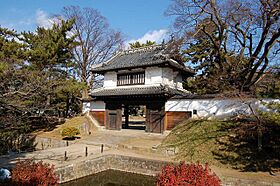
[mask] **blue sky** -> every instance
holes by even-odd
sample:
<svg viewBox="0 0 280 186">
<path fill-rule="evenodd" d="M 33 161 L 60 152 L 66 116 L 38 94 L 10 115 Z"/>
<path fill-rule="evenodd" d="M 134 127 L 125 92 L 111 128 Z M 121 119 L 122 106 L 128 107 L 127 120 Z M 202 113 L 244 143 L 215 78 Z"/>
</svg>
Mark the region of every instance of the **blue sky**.
<svg viewBox="0 0 280 186">
<path fill-rule="evenodd" d="M 38 24 L 42 25 L 45 20 L 49 17 L 56 14 L 60 14 L 63 7 L 71 5 L 78 5 L 82 7 L 90 7 L 99 10 L 101 14 L 107 18 L 111 27 L 120 31 L 123 33 L 127 41 L 133 41 L 137 40 L 144 41 L 147 39 L 159 41 L 168 36 L 168 30 L 171 24 L 171 18 L 164 16 L 164 12 L 172 1 L 168 0 L 7 0 L 0 0 L 1 5 L 0 8 L 0 24 L 1 26 L 15 29 L 19 31 L 28 30 L 34 30 Z"/>
</svg>

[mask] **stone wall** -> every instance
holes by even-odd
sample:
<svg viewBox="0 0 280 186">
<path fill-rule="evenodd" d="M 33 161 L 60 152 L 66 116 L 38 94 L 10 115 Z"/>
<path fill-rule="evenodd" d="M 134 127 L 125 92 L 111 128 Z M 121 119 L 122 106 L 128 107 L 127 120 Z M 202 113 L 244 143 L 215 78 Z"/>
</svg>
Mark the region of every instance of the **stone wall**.
<svg viewBox="0 0 280 186">
<path fill-rule="evenodd" d="M 157 160 L 151 160 L 137 157 L 133 157 L 120 155 L 115 155 L 106 155 L 99 157 L 93 158 L 95 159 L 86 160 L 62 167 L 56 168 L 56 173 L 59 177 L 61 183 L 67 182 L 73 180 L 94 174 L 100 172 L 110 169 L 123 171 L 130 172 L 147 175 L 152 175 L 152 176 L 156 175 L 160 171 L 162 167 L 170 162 L 163 161 Z"/>
<path fill-rule="evenodd" d="M 146 175 L 154 176 L 159 173 L 162 167 L 167 164 L 176 164 L 175 162 L 171 162 L 156 160 L 146 159 L 137 157 L 133 157 L 121 155 L 110 154 L 106 155 L 92 159 L 79 162 L 75 163 L 77 164 L 66 165 L 55 170 L 56 173 L 59 177 L 60 183 L 64 183 L 70 181 L 98 173 L 109 169 L 135 173 Z M 227 177 L 222 176 L 218 175 L 220 177 L 223 186 L 234 186 L 238 185 L 243 186 L 249 185 L 260 186 L 266 186 L 279 185 L 279 183 L 268 180 L 263 181 L 261 180 L 254 180 L 241 178 Z"/>
<path fill-rule="evenodd" d="M 37 136 L 36 135 L 34 144 L 37 151 L 38 150 L 43 150 L 53 148 L 66 147 L 67 145 L 67 141 L 63 140 L 56 139 L 44 137 Z M 75 142 L 73 141 L 68 141 L 68 145 L 72 144 Z"/>
</svg>

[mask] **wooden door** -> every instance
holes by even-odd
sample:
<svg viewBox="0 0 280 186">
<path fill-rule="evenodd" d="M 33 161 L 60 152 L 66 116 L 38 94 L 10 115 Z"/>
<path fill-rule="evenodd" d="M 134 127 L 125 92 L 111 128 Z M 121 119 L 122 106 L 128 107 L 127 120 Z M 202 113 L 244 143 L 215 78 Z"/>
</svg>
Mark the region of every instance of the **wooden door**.
<svg viewBox="0 0 280 186">
<path fill-rule="evenodd" d="M 122 121 L 122 115 L 121 104 L 111 103 L 106 103 L 106 128 L 108 129 L 115 130 L 119 130 L 121 129 Z"/>
<path fill-rule="evenodd" d="M 164 103 L 161 102 L 159 103 L 148 104 L 146 110 L 147 108 L 146 126 L 146 130 L 147 132 L 158 133 L 162 133 L 164 130 Z"/>
<path fill-rule="evenodd" d="M 109 129 L 117 129 L 117 113 L 116 112 L 113 112 L 109 113 Z"/>
</svg>

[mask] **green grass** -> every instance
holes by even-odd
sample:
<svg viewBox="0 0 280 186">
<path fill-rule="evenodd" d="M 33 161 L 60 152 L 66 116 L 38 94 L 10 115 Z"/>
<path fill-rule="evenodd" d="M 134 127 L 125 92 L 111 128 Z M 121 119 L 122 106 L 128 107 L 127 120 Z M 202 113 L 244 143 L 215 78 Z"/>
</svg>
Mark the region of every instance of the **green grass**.
<svg viewBox="0 0 280 186">
<path fill-rule="evenodd" d="M 258 150 L 258 137 L 257 128 L 254 122 L 248 118 L 244 120 L 221 121 L 213 120 L 188 120 L 180 124 L 175 128 L 171 132 L 163 142 L 161 146 L 162 148 L 173 147 L 178 149 L 178 153 L 176 159 L 181 161 L 194 162 L 199 161 L 203 163 L 207 162 L 218 167 L 228 168 L 232 168 L 244 171 L 267 171 L 271 172 L 276 171 L 280 171 L 280 150 L 279 139 L 280 126 L 269 124 L 265 124 L 262 137 L 262 149 Z"/>
<path fill-rule="evenodd" d="M 225 140 L 228 135 L 229 135 L 229 131 L 225 129 L 220 131 L 221 128 L 228 128 L 235 124 L 229 121 L 201 120 L 188 120 L 183 122 L 175 128 L 172 131 L 169 135 L 163 142 L 162 147 L 174 147 L 179 149 L 176 159 L 181 161 L 194 162 L 199 161 L 203 163 L 207 162 L 219 166 L 224 166 L 219 161 L 214 158 L 213 152 L 219 151 L 219 145 L 216 140 Z"/>
</svg>

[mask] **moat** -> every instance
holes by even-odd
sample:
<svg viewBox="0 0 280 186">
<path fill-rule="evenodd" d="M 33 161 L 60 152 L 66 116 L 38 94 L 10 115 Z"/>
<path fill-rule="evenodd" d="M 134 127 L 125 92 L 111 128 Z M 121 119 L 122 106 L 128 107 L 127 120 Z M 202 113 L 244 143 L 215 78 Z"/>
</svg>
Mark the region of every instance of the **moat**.
<svg viewBox="0 0 280 186">
<path fill-rule="evenodd" d="M 103 171 L 99 173 L 82 178 L 62 184 L 60 185 L 65 186 L 82 186 L 80 185 L 87 186 L 93 185 L 96 186 L 132 186 L 130 185 L 139 186 L 155 186 L 156 184 L 156 178 L 152 176 L 138 174 L 127 172 L 108 169 L 110 170 Z"/>
</svg>

